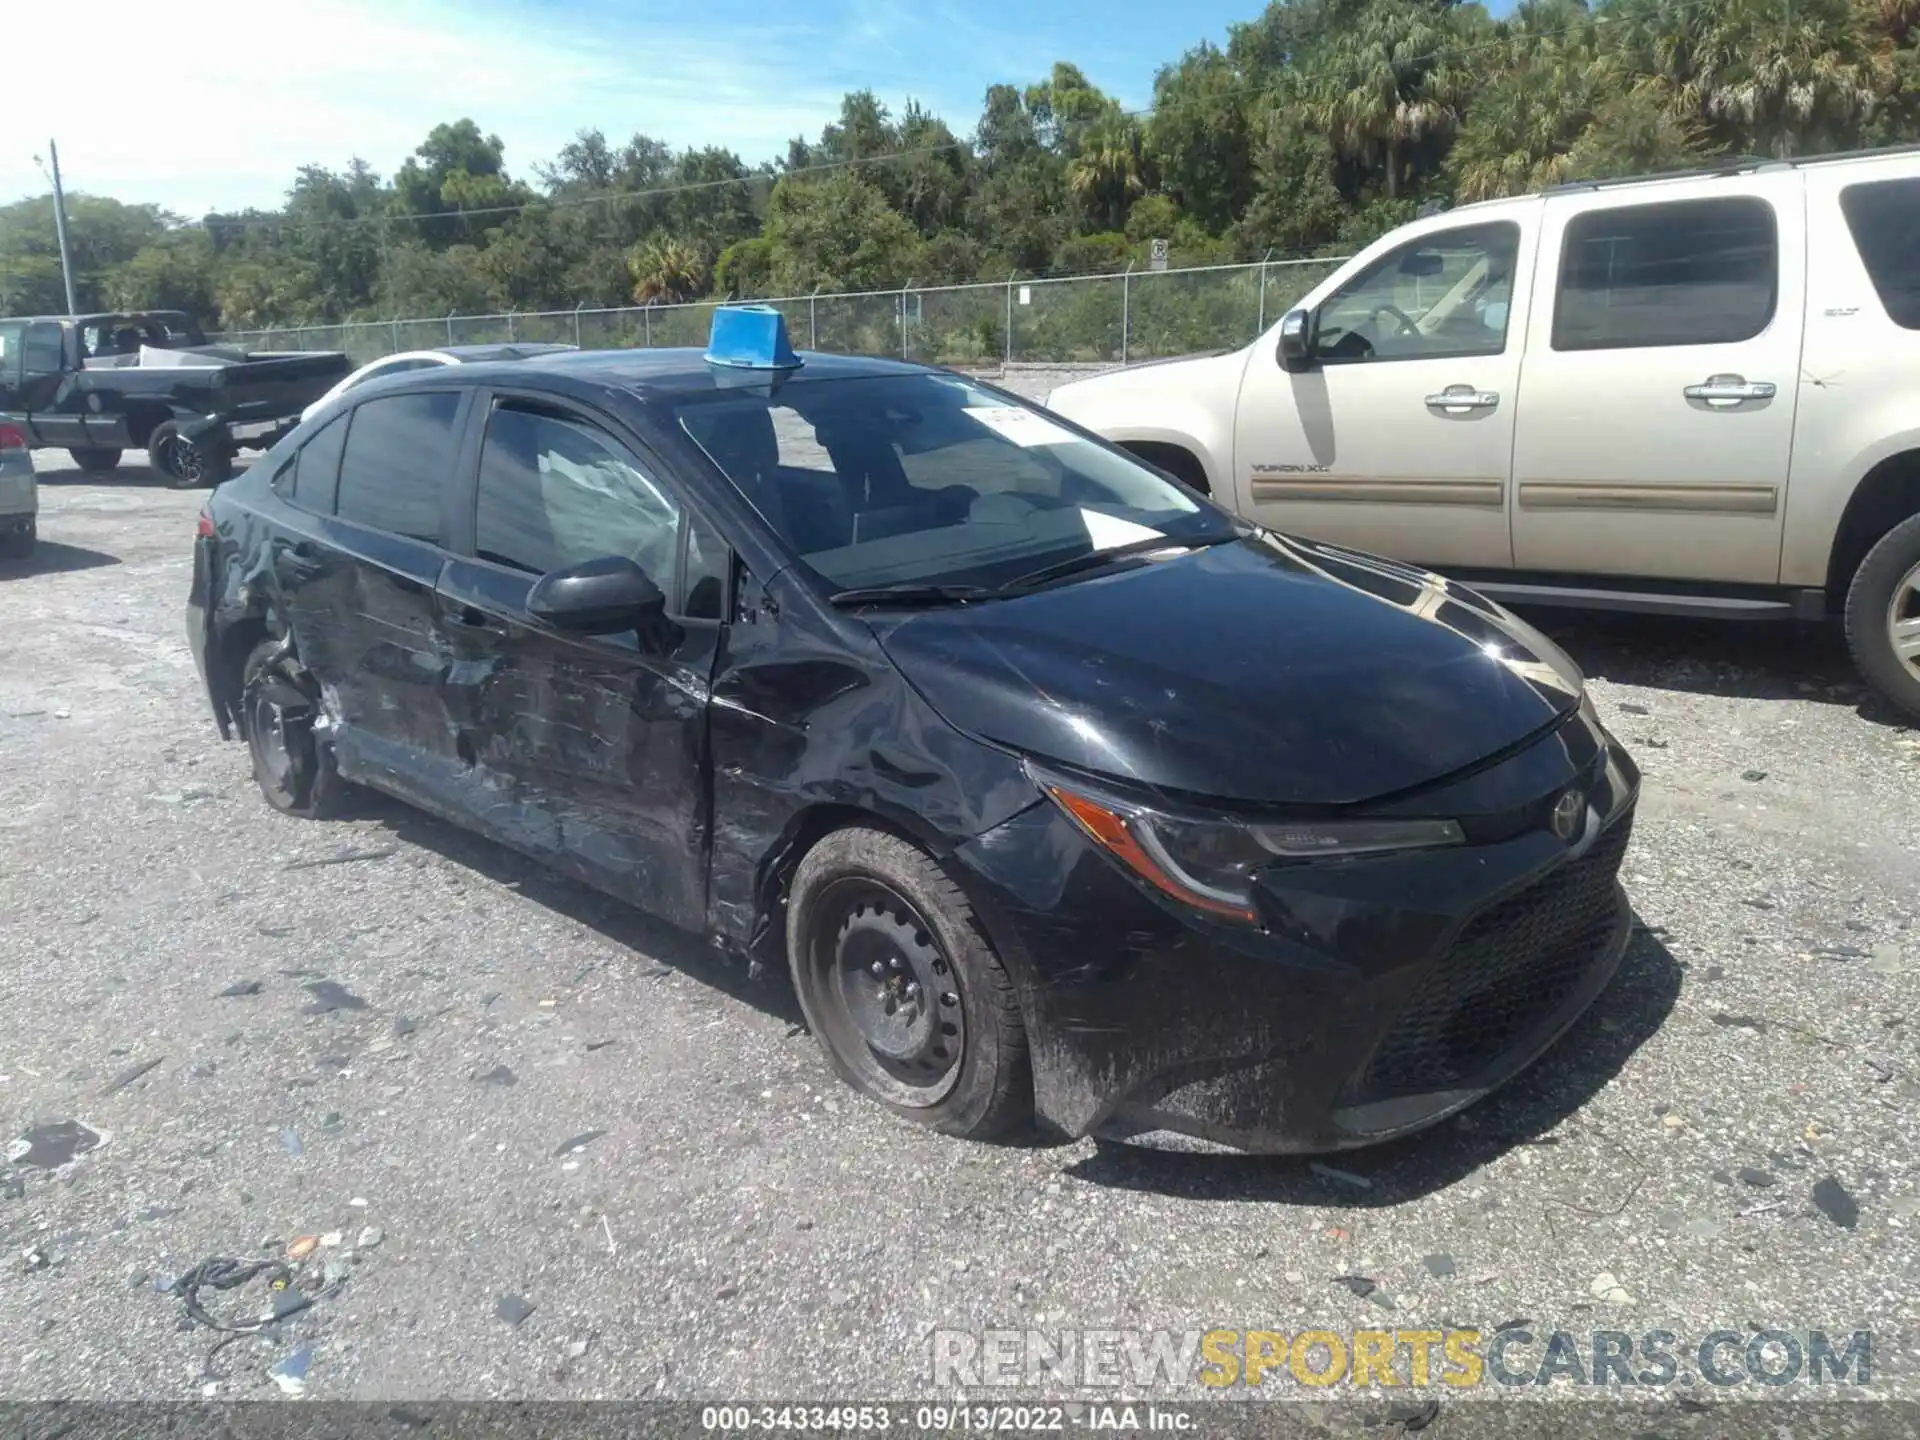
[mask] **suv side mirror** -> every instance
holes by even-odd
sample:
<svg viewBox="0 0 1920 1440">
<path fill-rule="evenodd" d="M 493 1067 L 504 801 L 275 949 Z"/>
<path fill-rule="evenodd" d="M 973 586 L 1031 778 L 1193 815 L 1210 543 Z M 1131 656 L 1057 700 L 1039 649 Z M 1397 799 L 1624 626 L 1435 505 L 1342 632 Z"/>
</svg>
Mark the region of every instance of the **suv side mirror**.
<svg viewBox="0 0 1920 1440">
<path fill-rule="evenodd" d="M 665 596 L 637 563 L 626 557 L 609 556 L 554 570 L 542 576 L 527 593 L 526 606 L 529 614 L 559 629 L 584 634 L 610 634 L 642 629 L 664 618 Z"/>
<path fill-rule="evenodd" d="M 1299 372 L 1309 369 L 1312 361 L 1312 315 L 1307 309 L 1295 309 L 1286 314 L 1281 323 L 1277 358 L 1282 368 L 1290 372 Z"/>
</svg>

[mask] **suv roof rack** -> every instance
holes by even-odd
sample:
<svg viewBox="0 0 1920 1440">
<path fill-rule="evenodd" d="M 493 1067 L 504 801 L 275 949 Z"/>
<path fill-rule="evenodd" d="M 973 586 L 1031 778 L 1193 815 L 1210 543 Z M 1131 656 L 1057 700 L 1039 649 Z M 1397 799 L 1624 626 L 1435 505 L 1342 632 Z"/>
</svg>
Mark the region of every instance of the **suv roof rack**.
<svg viewBox="0 0 1920 1440">
<path fill-rule="evenodd" d="M 1920 153 L 1920 143 L 1901 144 L 1795 157 L 1743 156 L 1728 157 L 1700 167 L 1602 179 L 1571 181 L 1547 187 L 1541 193 L 1547 195 L 1594 190 L 1685 178 L 1713 178 L 1749 173 L 1772 168 L 1793 169 L 1833 162 Z"/>
</svg>

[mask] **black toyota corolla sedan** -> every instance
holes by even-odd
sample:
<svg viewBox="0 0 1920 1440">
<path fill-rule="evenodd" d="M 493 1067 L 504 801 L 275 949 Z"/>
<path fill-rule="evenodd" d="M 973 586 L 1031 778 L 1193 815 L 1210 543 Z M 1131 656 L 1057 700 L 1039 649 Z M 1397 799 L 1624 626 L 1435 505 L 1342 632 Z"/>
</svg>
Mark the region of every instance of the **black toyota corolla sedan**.
<svg viewBox="0 0 1920 1440">
<path fill-rule="evenodd" d="M 210 499 L 196 546 L 189 635 L 222 736 L 243 736 L 268 803 L 294 815 L 325 816 L 354 783 L 390 793 L 526 853 L 753 960 L 789 966 L 808 1023 L 843 1078 L 896 1112 L 955 1134 L 1184 1135 L 1250 1151 L 1329 1151 L 1411 1131 L 1459 1110 L 1537 1058 L 1607 984 L 1628 940 L 1629 910 L 1617 880 L 1639 779 L 1560 650 L 1500 607 L 1422 570 L 1262 531 L 1101 440 L 974 379 L 915 365 L 790 352 L 771 312 L 721 313 L 736 329 L 712 350 L 573 353 L 407 374 L 347 392 Z"/>
</svg>

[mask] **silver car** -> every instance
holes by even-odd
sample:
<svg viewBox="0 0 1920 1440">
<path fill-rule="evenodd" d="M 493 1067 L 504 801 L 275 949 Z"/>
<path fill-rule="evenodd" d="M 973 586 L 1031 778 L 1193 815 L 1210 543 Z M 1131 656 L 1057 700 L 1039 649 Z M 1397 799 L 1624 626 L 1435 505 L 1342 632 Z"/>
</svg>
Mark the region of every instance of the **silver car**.
<svg viewBox="0 0 1920 1440">
<path fill-rule="evenodd" d="M 31 556 L 36 545 L 37 484 L 33 465 L 25 434 L 17 425 L 0 419 L 0 559 L 24 559 Z"/>
</svg>

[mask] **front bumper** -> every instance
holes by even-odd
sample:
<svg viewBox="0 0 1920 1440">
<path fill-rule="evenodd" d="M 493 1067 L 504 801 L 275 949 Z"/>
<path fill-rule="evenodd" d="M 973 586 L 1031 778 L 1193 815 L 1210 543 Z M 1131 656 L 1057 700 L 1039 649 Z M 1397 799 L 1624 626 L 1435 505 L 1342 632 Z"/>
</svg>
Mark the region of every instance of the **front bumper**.
<svg viewBox="0 0 1920 1440">
<path fill-rule="evenodd" d="M 1456 848 L 1271 868 L 1256 895 L 1265 924 L 1259 931 L 1210 921 L 1140 887 L 1049 804 L 1037 806 L 958 850 L 970 889 L 1019 988 L 1033 1058 L 1036 1110 L 1049 1130 L 1130 1138 L 1166 1131 L 1249 1152 L 1317 1152 L 1360 1146 L 1421 1129 L 1471 1104 L 1537 1059 L 1607 986 L 1628 944 L 1631 916 L 1618 880 L 1640 779 L 1631 759 L 1584 713 L 1501 763 L 1419 799 L 1425 813 L 1468 817 L 1484 842 Z M 1542 817 L 1570 785 L 1590 796 L 1585 828 L 1570 843 L 1555 836 Z"/>
</svg>

